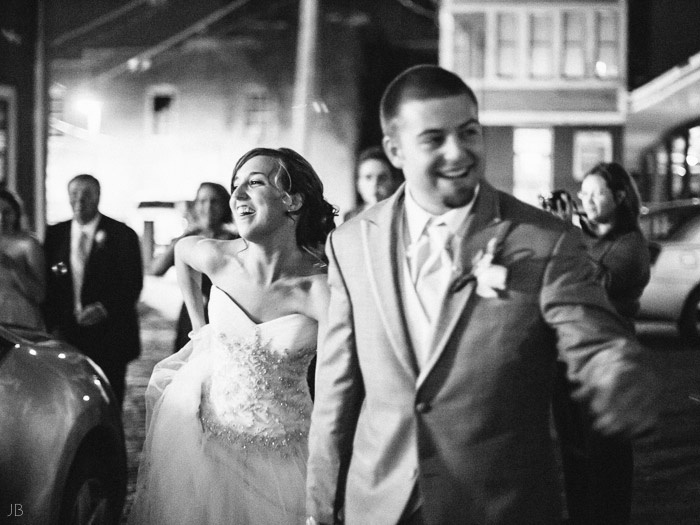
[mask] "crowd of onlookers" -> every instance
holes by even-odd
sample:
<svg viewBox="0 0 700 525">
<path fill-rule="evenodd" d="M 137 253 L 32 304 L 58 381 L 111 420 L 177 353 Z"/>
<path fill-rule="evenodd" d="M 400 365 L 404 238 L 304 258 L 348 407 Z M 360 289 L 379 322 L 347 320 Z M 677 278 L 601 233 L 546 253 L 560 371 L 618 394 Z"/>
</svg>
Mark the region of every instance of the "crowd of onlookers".
<svg viewBox="0 0 700 525">
<path fill-rule="evenodd" d="M 143 272 L 161 277 L 174 264 L 174 246 L 180 238 L 193 234 L 216 239 L 236 238 L 228 190 L 218 183 L 202 182 L 188 214 L 188 227 L 151 261 L 147 268 L 143 268 L 139 242 L 135 232 L 125 225 L 100 213 L 99 208 L 101 188 L 98 179 L 89 174 L 79 174 L 68 183 L 68 195 L 73 215 L 71 219 L 48 227 L 43 245 L 23 224 L 25 220 L 20 199 L 10 190 L 0 189 L 0 322 L 10 325 L 46 330 L 68 341 L 95 360 L 104 370 L 119 400 L 123 399 L 126 364 L 140 354 L 136 303 L 142 288 Z M 403 180 L 400 171 L 393 167 L 380 147 L 369 147 L 358 156 L 356 183 L 359 205 L 344 215 L 345 221 L 393 193 Z M 173 349 L 177 352 L 187 341 L 192 325 L 183 304 L 176 327 Z M 205 276 L 202 280 L 202 291 L 206 302 L 211 284 Z"/>
</svg>

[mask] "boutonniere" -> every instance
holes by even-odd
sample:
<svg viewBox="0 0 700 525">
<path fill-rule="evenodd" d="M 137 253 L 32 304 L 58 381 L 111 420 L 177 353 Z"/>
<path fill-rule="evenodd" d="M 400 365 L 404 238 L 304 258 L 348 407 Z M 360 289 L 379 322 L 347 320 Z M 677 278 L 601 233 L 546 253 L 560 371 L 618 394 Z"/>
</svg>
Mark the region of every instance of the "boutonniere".
<svg viewBox="0 0 700 525">
<path fill-rule="evenodd" d="M 66 264 L 62 261 L 61 261 L 50 267 L 52 273 L 59 276 L 68 274 L 68 268 Z"/>
<path fill-rule="evenodd" d="M 493 261 L 497 254 L 497 250 L 499 246 L 499 238 L 493 237 L 488 242 L 485 250 L 479 250 L 472 260 L 472 269 L 468 274 L 458 277 L 453 283 L 450 289 L 453 293 L 459 291 L 470 282 L 476 281 L 476 293 L 480 296 L 486 298 L 493 298 L 498 297 L 499 292 L 506 289 L 507 274 L 508 272 L 505 266 L 494 264 Z"/>
<path fill-rule="evenodd" d="M 103 246 L 107 238 L 106 232 L 103 230 L 98 230 L 95 235 L 95 237 L 94 241 L 97 247 L 100 248 Z"/>
</svg>

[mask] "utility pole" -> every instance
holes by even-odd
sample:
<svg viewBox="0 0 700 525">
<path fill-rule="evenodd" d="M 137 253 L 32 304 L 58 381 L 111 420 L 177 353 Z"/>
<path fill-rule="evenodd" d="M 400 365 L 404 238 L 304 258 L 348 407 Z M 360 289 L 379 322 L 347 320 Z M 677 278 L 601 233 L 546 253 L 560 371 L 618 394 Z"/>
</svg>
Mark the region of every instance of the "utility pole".
<svg viewBox="0 0 700 525">
<path fill-rule="evenodd" d="M 46 36 L 46 6 L 44 0 L 37 0 L 37 18 L 34 71 L 34 112 L 33 116 L 34 122 L 34 182 L 32 186 L 34 194 L 33 221 L 34 230 L 41 239 L 43 239 L 46 225 L 46 163 L 48 134 L 47 129 L 48 118 L 47 113 L 48 104 L 47 97 L 47 81 Z"/>
<path fill-rule="evenodd" d="M 297 44 L 296 73 L 292 111 L 292 129 L 293 135 L 292 139 L 298 152 L 303 155 L 307 154 L 307 142 L 309 109 L 315 98 L 316 80 L 315 76 L 317 48 L 318 18 L 318 0 L 300 0 L 299 13 L 299 23 Z"/>
</svg>

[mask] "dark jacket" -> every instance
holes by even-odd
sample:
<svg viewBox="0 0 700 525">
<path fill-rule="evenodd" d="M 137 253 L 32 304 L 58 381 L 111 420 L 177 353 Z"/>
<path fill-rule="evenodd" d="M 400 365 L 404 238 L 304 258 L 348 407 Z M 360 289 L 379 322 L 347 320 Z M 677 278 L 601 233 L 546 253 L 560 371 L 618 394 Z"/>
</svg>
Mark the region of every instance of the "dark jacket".
<svg viewBox="0 0 700 525">
<path fill-rule="evenodd" d="M 87 327 L 77 325 L 74 314 L 72 275 L 70 267 L 71 221 L 65 221 L 49 227 L 46 234 L 45 247 L 48 276 L 45 313 L 49 330 L 58 330 L 63 337 L 101 365 L 126 363 L 138 357 L 141 350 L 136 306 L 143 284 L 143 274 L 139 240 L 135 232 L 124 224 L 103 215 L 100 219 L 91 251 L 86 265 L 81 300 L 83 305 L 99 302 L 107 309 L 107 319 L 95 325 Z"/>
</svg>

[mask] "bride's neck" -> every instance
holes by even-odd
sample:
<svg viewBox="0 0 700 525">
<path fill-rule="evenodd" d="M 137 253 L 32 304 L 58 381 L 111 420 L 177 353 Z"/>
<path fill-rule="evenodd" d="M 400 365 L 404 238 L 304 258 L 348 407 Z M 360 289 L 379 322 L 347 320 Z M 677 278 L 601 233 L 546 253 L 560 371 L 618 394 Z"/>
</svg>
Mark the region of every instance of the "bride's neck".
<svg viewBox="0 0 700 525">
<path fill-rule="evenodd" d="M 296 240 L 292 238 L 290 243 L 288 239 L 281 243 L 259 244 L 253 243 L 249 243 L 247 261 L 247 266 L 250 273 L 256 277 L 258 281 L 264 284 L 269 284 L 287 275 L 298 272 L 304 255 L 296 244 Z"/>
</svg>

